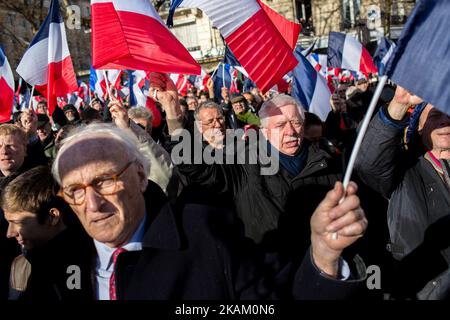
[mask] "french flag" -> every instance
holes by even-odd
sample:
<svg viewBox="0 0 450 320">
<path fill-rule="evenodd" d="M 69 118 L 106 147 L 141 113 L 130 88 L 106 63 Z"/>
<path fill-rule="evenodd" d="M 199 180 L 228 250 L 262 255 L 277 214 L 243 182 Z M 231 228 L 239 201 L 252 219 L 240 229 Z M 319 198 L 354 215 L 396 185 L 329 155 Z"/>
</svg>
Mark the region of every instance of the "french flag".
<svg viewBox="0 0 450 320">
<path fill-rule="evenodd" d="M 104 74 L 102 71 L 94 69 L 91 65 L 90 76 L 90 84 L 91 92 L 92 92 L 102 101 L 104 101 L 104 98 L 106 94 L 106 82 L 104 78 Z"/>
<path fill-rule="evenodd" d="M 384 75 L 386 66 L 388 64 L 389 60 L 392 56 L 396 47 L 395 43 L 393 42 L 389 39 L 385 37 L 383 37 L 380 42 L 374 55 L 374 61 L 376 64 L 378 69 L 379 75 Z"/>
<path fill-rule="evenodd" d="M 295 67 L 298 63 L 293 54 L 291 48 L 256 0 L 173 0 L 169 11 L 168 24 L 170 25 L 175 10 L 178 6 L 192 8 L 199 8 L 211 19 L 215 27 L 219 29 L 227 44 L 237 59 L 247 72 L 250 78 L 257 84 L 261 91 L 265 92 L 278 83 L 281 78 Z"/>
<path fill-rule="evenodd" d="M 377 73 L 377 69 L 368 51 L 363 47 L 361 43 L 352 36 L 337 32 L 330 32 L 328 43 L 328 66 L 332 67 L 345 69 L 355 71 L 360 71 L 367 75 L 370 73 Z"/>
<path fill-rule="evenodd" d="M 0 48 L 0 123 L 6 122 L 11 119 L 11 113 L 13 105 L 14 97 L 14 81 L 13 74 L 8 61 L 1 47 Z"/>
<path fill-rule="evenodd" d="M 91 0 L 92 28 L 92 56 L 94 69 L 102 69 L 141 70 L 168 73 L 200 74 L 200 66 L 185 48 L 167 28 L 149 0 Z"/>
<path fill-rule="evenodd" d="M 302 105 L 306 110 L 319 116 L 322 121 L 325 121 L 331 109 L 330 102 L 331 93 L 328 87 L 326 79 L 320 75 L 319 71 L 316 71 L 309 61 L 301 53 L 301 48 L 296 48 L 295 55 L 299 62 L 297 66 L 293 71 L 293 90 L 292 94 Z"/>
<path fill-rule="evenodd" d="M 44 22 L 25 53 L 16 71 L 25 81 L 31 85 L 35 86 L 35 89 L 47 98 L 48 109 L 51 116 L 57 104 L 57 97 L 61 96 L 65 96 L 69 93 L 77 91 L 78 87 L 76 78 L 68 47 L 65 28 L 63 19 L 60 14 L 59 0 L 52 0 L 48 14 Z"/>
<path fill-rule="evenodd" d="M 450 21 L 449 17 L 450 9 L 450 1 L 434 0 L 419 0 L 411 13 L 398 41 L 392 57 L 389 61 L 386 68 L 386 74 L 392 81 L 425 100 L 450 116 L 450 92 L 449 88 L 450 68 L 450 49 L 449 40 Z"/>
</svg>

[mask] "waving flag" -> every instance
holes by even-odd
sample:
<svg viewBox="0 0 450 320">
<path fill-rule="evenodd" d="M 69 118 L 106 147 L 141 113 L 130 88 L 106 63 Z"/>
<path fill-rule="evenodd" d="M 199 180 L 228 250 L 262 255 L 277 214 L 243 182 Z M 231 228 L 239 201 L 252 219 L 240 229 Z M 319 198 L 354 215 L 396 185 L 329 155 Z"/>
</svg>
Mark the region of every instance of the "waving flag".
<svg viewBox="0 0 450 320">
<path fill-rule="evenodd" d="M 260 5 L 274 25 L 285 40 L 293 50 L 295 49 L 297 42 L 301 29 L 301 25 L 297 23 L 290 21 L 280 14 L 265 4 L 260 0 L 257 0 Z"/>
<path fill-rule="evenodd" d="M 393 81 L 432 104 L 443 112 L 450 114 L 450 92 L 448 83 L 450 78 L 450 49 L 449 40 L 450 21 L 449 17 L 450 11 L 450 1 L 426 0 L 428 1 L 419 0 L 416 5 L 407 22 L 397 45 L 394 55 L 387 66 L 386 73 Z"/>
<path fill-rule="evenodd" d="M 97 69 L 126 69 L 151 71 L 169 73 L 200 74 L 200 66 L 193 58 L 185 48 L 167 28 L 149 0 L 91 0 L 92 26 L 92 48 L 93 66 Z"/>
<path fill-rule="evenodd" d="M 286 74 L 296 66 L 297 61 L 292 53 L 292 49 L 282 36 L 256 0 L 174 0 L 171 4 L 168 20 L 170 26 L 176 6 L 200 8 L 212 21 L 215 27 L 219 29 L 227 44 L 249 76 L 264 93 L 274 85 Z"/>
<path fill-rule="evenodd" d="M 232 68 L 229 64 L 220 63 L 217 68 L 215 72 L 212 76 L 212 79 L 214 83 L 214 93 L 217 100 L 219 101 L 222 99 L 221 90 L 224 86 L 225 87 L 229 89 L 231 88 L 232 78 Z"/>
<path fill-rule="evenodd" d="M 105 98 L 107 90 L 106 89 L 106 80 L 105 80 L 103 71 L 94 69 L 91 65 L 90 76 L 90 87 L 92 92 L 103 102 Z"/>
<path fill-rule="evenodd" d="M 241 65 L 232 52 L 228 45 L 225 45 L 225 50 L 223 63 L 228 64 L 233 67 L 237 69 L 243 74 L 247 77 L 249 77 L 247 72 L 245 70 Z"/>
<path fill-rule="evenodd" d="M 385 37 L 383 37 L 380 42 L 374 55 L 374 61 L 377 67 L 379 75 L 384 75 L 385 69 L 386 66 L 389 60 L 392 56 L 395 48 L 396 46 L 394 42 Z"/>
<path fill-rule="evenodd" d="M 331 109 L 330 102 L 331 93 L 328 87 L 326 79 L 319 74 L 305 57 L 301 53 L 301 47 L 295 50 L 295 55 L 299 62 L 297 66 L 293 71 L 293 91 L 292 95 L 301 102 L 302 106 L 308 111 L 315 114 L 320 117 L 322 121 L 325 121 Z"/>
<path fill-rule="evenodd" d="M 47 98 L 48 109 L 51 116 L 57 103 L 57 97 L 64 96 L 72 92 L 77 91 L 78 87 L 72 62 L 68 47 L 64 23 L 59 11 L 59 0 L 52 0 L 48 14 L 44 22 L 25 53 L 16 71 L 25 81 L 31 85 L 35 86 L 35 89 Z"/>
<path fill-rule="evenodd" d="M 13 106 L 14 96 L 14 80 L 11 68 L 7 59 L 1 47 L 0 48 L 0 123 L 9 121 L 11 118 L 11 114 Z"/>
<path fill-rule="evenodd" d="M 340 68 L 350 70 L 363 72 L 365 74 L 374 73 L 378 72 L 369 53 L 362 45 L 361 43 L 351 36 L 343 33 L 335 32 L 330 32 L 328 43 L 328 66 L 336 68 Z"/>
</svg>

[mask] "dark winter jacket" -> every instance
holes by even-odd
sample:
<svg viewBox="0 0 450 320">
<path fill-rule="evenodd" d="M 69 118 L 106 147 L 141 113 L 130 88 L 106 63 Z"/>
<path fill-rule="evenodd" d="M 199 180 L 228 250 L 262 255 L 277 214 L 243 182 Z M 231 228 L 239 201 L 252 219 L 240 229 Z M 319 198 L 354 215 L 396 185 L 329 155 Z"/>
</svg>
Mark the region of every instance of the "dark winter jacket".
<svg viewBox="0 0 450 320">
<path fill-rule="evenodd" d="M 143 251 L 123 252 L 118 258 L 116 264 L 116 279 L 118 299 L 133 300 L 223 300 L 252 299 L 344 299 L 352 297 L 359 291 L 365 272 L 360 261 L 356 262 L 356 268 L 352 272 L 355 277 L 349 281 L 342 281 L 329 278 L 320 274 L 319 270 L 314 266 L 309 252 L 302 263 L 284 263 L 275 255 L 266 255 L 259 251 L 251 240 L 244 239 L 241 224 L 232 213 L 227 210 L 179 201 L 174 205 L 166 205 L 153 219 L 148 219 L 147 230 L 143 240 Z"/>
<path fill-rule="evenodd" d="M 197 190 L 203 190 L 205 199 L 214 199 L 216 204 L 235 211 L 244 224 L 246 236 L 258 243 L 263 243 L 269 251 L 281 249 L 288 251 L 304 252 L 309 246 L 309 220 L 316 207 L 328 192 L 340 178 L 341 170 L 327 153 L 316 146 L 304 141 L 304 146 L 307 150 L 307 160 L 303 169 L 297 176 L 293 176 L 279 163 L 279 170 L 269 175 L 263 175 L 261 170 L 268 167 L 258 163 L 250 164 L 248 156 L 243 164 L 183 164 L 178 165 L 179 172 L 186 178 L 188 187 Z M 238 150 L 234 153 L 241 155 L 249 150 L 250 146 L 246 145 L 245 150 Z M 278 159 L 273 159 L 274 163 L 278 163 Z"/>
<path fill-rule="evenodd" d="M 391 242 L 388 246 L 396 260 L 401 260 L 412 253 L 415 257 L 413 263 L 404 271 L 414 275 L 407 280 L 412 288 L 416 288 L 417 292 L 402 292 L 401 296 L 414 297 L 421 299 L 442 299 L 449 296 L 450 284 L 450 271 L 446 265 L 450 262 L 450 252 L 449 243 L 432 241 L 432 237 L 425 237 L 429 233 L 428 229 L 440 219 L 444 218 L 450 214 L 450 195 L 444 183 L 429 161 L 422 156 L 418 158 L 414 157 L 403 150 L 401 141 L 406 123 L 401 121 L 396 121 L 390 118 L 387 109 L 383 108 L 373 119 L 363 142 L 356 164 L 356 170 L 363 181 L 373 189 L 390 199 L 388 214 L 388 220 Z M 422 252 L 422 259 L 416 257 Z M 415 268 L 416 272 L 412 272 L 409 268 Z M 435 233 L 435 237 L 443 237 Z"/>
</svg>

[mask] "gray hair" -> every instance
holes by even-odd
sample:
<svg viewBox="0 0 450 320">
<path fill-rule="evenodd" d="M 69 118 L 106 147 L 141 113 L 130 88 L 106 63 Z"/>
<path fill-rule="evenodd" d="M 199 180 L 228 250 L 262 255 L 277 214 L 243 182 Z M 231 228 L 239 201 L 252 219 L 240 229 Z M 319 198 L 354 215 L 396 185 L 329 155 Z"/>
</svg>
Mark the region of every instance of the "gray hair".
<svg viewBox="0 0 450 320">
<path fill-rule="evenodd" d="M 305 117 L 303 108 L 299 102 L 291 96 L 284 94 L 279 94 L 268 100 L 263 103 L 260 110 L 258 114 L 260 118 L 261 123 L 261 127 L 267 127 L 268 123 L 268 118 L 272 116 L 273 112 L 272 110 L 276 108 L 280 108 L 287 105 L 293 105 L 297 106 L 300 115 L 302 120 L 304 121 Z"/>
<path fill-rule="evenodd" d="M 147 119 L 151 121 L 153 118 L 152 112 L 146 108 L 141 106 L 137 107 L 128 109 L 128 114 L 129 118 L 134 119 L 138 118 L 139 119 Z"/>
<path fill-rule="evenodd" d="M 200 121 L 199 116 L 199 112 L 203 109 L 217 109 L 221 116 L 223 116 L 223 111 L 221 107 L 216 103 L 211 101 L 206 101 L 208 102 L 201 103 L 196 109 L 194 113 L 194 116 L 195 120 Z"/>
<path fill-rule="evenodd" d="M 76 127 L 70 131 L 68 136 L 61 142 L 61 146 L 52 165 L 52 172 L 54 179 L 59 183 L 57 184 L 62 185 L 59 169 L 61 156 L 73 145 L 77 142 L 94 137 L 106 137 L 121 143 L 126 149 L 130 158 L 134 158 L 142 165 L 145 175 L 148 176 L 150 169 L 150 163 L 144 156 L 139 149 L 139 142 L 136 136 L 130 131 L 121 129 L 111 124 L 97 123 L 92 123 L 92 124 Z"/>
</svg>

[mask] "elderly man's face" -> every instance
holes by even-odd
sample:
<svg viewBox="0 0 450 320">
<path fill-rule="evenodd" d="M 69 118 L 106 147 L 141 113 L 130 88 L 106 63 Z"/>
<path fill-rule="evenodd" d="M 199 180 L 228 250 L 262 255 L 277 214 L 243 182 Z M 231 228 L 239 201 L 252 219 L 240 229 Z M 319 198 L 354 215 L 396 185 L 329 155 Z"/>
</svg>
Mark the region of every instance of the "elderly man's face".
<svg viewBox="0 0 450 320">
<path fill-rule="evenodd" d="M 446 154 L 441 156 L 446 159 L 450 154 L 450 116 L 440 111 L 432 106 L 433 105 L 428 104 L 423 111 L 419 120 L 419 131 L 422 137 L 424 144 L 431 150 L 433 150 L 440 154 L 443 150 Z"/>
<path fill-rule="evenodd" d="M 303 121 L 296 105 L 287 105 L 280 108 L 272 108 L 272 114 L 268 119 L 267 128 L 264 128 L 263 132 L 271 144 L 281 152 L 287 155 L 294 155 L 299 148 L 303 138 Z"/>
<path fill-rule="evenodd" d="M 111 247 L 118 247 L 129 241 L 144 217 L 145 211 L 145 204 L 142 192 L 145 191 L 147 180 L 141 165 L 128 155 L 127 149 L 120 143 L 107 137 L 95 137 L 75 143 L 62 154 L 59 165 L 61 179 L 66 201 L 71 202 L 66 193 L 79 188 L 83 185 L 87 185 L 83 201 L 79 204 L 71 204 L 71 207 L 78 217 L 84 228 L 91 237 Z M 122 173 L 116 180 L 115 193 L 110 195 L 100 195 L 91 185 L 95 181 L 104 181 L 105 177 L 109 177 Z"/>
<path fill-rule="evenodd" d="M 73 110 L 67 110 L 69 111 L 65 111 L 65 115 L 68 121 L 72 121 L 76 120 L 75 113 Z"/>
<path fill-rule="evenodd" d="M 15 134 L 11 135 L 6 135 L 0 136 L 0 169 L 3 173 L 6 176 L 13 172 L 17 171 L 23 164 L 26 153 L 26 147 L 19 137 Z"/>
<path fill-rule="evenodd" d="M 20 122 L 23 129 L 25 130 L 28 135 L 33 134 L 35 134 L 37 129 L 37 116 L 32 112 L 25 112 L 21 115 L 20 120 Z"/>
<path fill-rule="evenodd" d="M 222 116 L 218 110 L 214 108 L 204 108 L 199 111 L 198 115 L 199 119 L 199 129 L 203 136 L 206 141 L 211 145 L 216 147 L 220 146 L 223 142 L 225 135 L 226 128 L 224 116 Z"/>
</svg>

